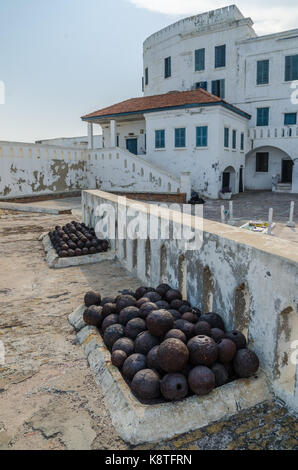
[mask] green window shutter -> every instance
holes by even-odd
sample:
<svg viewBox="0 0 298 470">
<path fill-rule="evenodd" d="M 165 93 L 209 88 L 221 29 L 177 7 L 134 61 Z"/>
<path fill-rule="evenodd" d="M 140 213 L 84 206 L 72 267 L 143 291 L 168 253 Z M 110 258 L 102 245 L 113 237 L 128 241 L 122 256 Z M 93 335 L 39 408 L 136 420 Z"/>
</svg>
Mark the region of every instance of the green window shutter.
<svg viewBox="0 0 298 470">
<path fill-rule="evenodd" d="M 169 57 L 165 59 L 165 70 L 164 77 L 167 78 L 171 77 L 171 57 Z"/>
<path fill-rule="evenodd" d="M 257 111 L 257 126 L 268 126 L 269 124 L 269 108 L 258 108 Z"/>
<path fill-rule="evenodd" d="M 155 147 L 156 149 L 165 148 L 165 130 L 156 130 L 155 133 Z"/>
<path fill-rule="evenodd" d="M 186 129 L 184 128 L 179 128 L 175 129 L 175 147 L 178 148 L 182 148 L 186 146 Z"/>
<path fill-rule="evenodd" d="M 235 149 L 236 149 L 237 139 L 237 134 L 236 130 L 233 130 L 232 135 L 232 148 Z"/>
<path fill-rule="evenodd" d="M 291 81 L 298 80 L 298 55 L 288 56 L 285 59 L 285 81 Z"/>
<path fill-rule="evenodd" d="M 195 71 L 201 71 L 205 69 L 205 50 L 204 48 L 195 51 Z"/>
<path fill-rule="evenodd" d="M 228 148 L 229 146 L 229 128 L 224 128 L 224 147 Z"/>
<path fill-rule="evenodd" d="M 226 66 L 226 45 L 221 45 L 223 46 L 216 46 L 215 49 L 215 68 L 224 67 Z"/>
<path fill-rule="evenodd" d="M 284 117 L 284 125 L 296 125 L 297 123 L 297 113 L 286 113 Z"/>
<path fill-rule="evenodd" d="M 259 85 L 264 84 L 268 84 L 269 82 L 269 60 L 263 60 L 257 62 L 257 84 Z"/>
<path fill-rule="evenodd" d="M 207 147 L 208 145 L 208 126 L 201 126 L 196 128 L 196 146 L 199 147 Z"/>
</svg>

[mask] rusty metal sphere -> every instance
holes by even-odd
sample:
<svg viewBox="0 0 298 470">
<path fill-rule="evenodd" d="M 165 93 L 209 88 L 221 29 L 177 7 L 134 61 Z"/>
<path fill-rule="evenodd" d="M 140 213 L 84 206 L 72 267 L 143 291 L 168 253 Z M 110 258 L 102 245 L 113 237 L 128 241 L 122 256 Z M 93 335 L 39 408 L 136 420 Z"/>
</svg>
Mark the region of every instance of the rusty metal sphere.
<svg viewBox="0 0 298 470">
<path fill-rule="evenodd" d="M 122 310 L 121 311 L 119 317 L 119 323 L 125 325 L 131 320 L 139 317 L 139 310 L 137 307 L 131 306 L 129 307 L 127 307 Z"/>
<path fill-rule="evenodd" d="M 227 363 L 223 364 L 228 374 L 229 380 L 230 381 L 235 380 L 237 377 L 235 371 L 234 372 L 233 362 L 229 362 L 231 363 Z"/>
<path fill-rule="evenodd" d="M 148 287 L 147 287 L 142 286 L 138 288 L 135 293 L 134 296 L 137 300 L 141 299 L 142 297 L 146 297 L 146 293 L 149 292 Z"/>
<path fill-rule="evenodd" d="M 146 356 L 150 351 L 155 346 L 159 345 L 159 341 L 157 337 L 153 336 L 149 331 L 144 331 L 138 335 L 135 341 L 135 352 L 138 353 L 142 354 Z"/>
<path fill-rule="evenodd" d="M 75 251 L 71 249 L 69 249 L 68 252 L 68 256 L 70 257 L 74 257 L 75 255 Z"/>
<path fill-rule="evenodd" d="M 94 326 L 98 328 L 100 328 L 102 324 L 103 320 L 102 311 L 102 307 L 93 305 L 92 306 L 88 308 L 84 311 L 83 318 L 84 321 L 86 325 Z"/>
<path fill-rule="evenodd" d="M 121 350 L 125 352 L 128 358 L 130 356 L 134 353 L 134 343 L 130 338 L 126 338 L 124 337 L 119 339 L 114 343 L 112 350 L 113 352 L 117 350 Z"/>
<path fill-rule="evenodd" d="M 118 368 L 122 368 L 123 365 L 127 357 L 126 353 L 122 350 L 117 350 L 113 352 L 111 358 L 112 364 Z"/>
<path fill-rule="evenodd" d="M 204 321 L 208 322 L 210 324 L 211 328 L 217 328 L 222 330 L 225 331 L 225 327 L 224 322 L 222 318 L 219 314 L 212 312 L 211 312 L 201 316 L 201 320 Z"/>
<path fill-rule="evenodd" d="M 105 318 L 110 315 L 115 314 L 117 314 L 116 304 L 114 303 L 105 303 L 103 307 L 103 317 Z"/>
<path fill-rule="evenodd" d="M 88 255 L 89 253 L 89 252 L 88 248 L 84 247 L 82 250 L 83 255 Z"/>
<path fill-rule="evenodd" d="M 163 299 L 161 297 L 157 292 L 148 292 L 147 291 L 146 296 L 149 300 L 150 302 L 154 303 Z"/>
<path fill-rule="evenodd" d="M 132 390 L 139 399 L 149 400 L 157 398 L 160 396 L 160 379 L 158 373 L 150 369 L 145 369 L 136 373 L 132 381 L 131 386 Z"/>
<path fill-rule="evenodd" d="M 91 291 L 87 293 L 86 294 L 84 298 L 84 302 L 87 308 L 88 307 L 95 305 L 100 306 L 101 302 L 101 297 L 99 293 L 92 291 Z"/>
<path fill-rule="evenodd" d="M 82 250 L 78 248 L 76 248 L 75 252 L 76 256 L 82 256 Z"/>
<path fill-rule="evenodd" d="M 160 284 L 156 289 L 156 292 L 162 297 L 164 297 L 167 291 L 171 289 L 171 288 L 168 284 L 164 283 Z"/>
<path fill-rule="evenodd" d="M 127 307 L 134 306 L 135 306 L 136 302 L 136 299 L 133 297 L 129 295 L 121 295 L 117 297 L 116 308 L 117 308 L 117 312 L 119 313 L 124 309 Z"/>
<path fill-rule="evenodd" d="M 183 374 L 177 373 L 169 374 L 164 376 L 160 384 L 160 389 L 163 396 L 166 400 L 174 401 L 181 400 L 187 396 L 188 392 L 188 383 L 186 378 Z"/>
<path fill-rule="evenodd" d="M 106 297 L 104 298 L 103 298 L 101 302 L 101 306 L 104 307 L 105 304 L 116 304 L 116 300 L 115 297 Z"/>
<path fill-rule="evenodd" d="M 161 337 L 165 335 L 168 331 L 172 329 L 174 325 L 174 321 L 172 315 L 166 310 L 157 310 L 151 312 L 147 317 L 146 321 L 146 325 L 150 333 L 154 336 Z"/>
<path fill-rule="evenodd" d="M 125 330 L 125 335 L 130 338 L 134 340 L 135 340 L 138 335 L 147 329 L 146 327 L 146 323 L 143 319 L 139 318 L 134 318 L 127 323 Z"/>
<path fill-rule="evenodd" d="M 172 309 L 167 310 L 169 311 L 169 314 L 170 312 L 172 316 L 174 320 L 174 321 L 182 319 L 181 318 L 181 313 L 180 315 L 179 311 Z"/>
<path fill-rule="evenodd" d="M 165 295 L 165 300 L 170 303 L 174 301 L 175 300 L 181 300 L 182 302 L 182 295 L 179 291 L 174 289 L 171 289 L 167 291 Z"/>
<path fill-rule="evenodd" d="M 195 325 L 187 321 L 181 319 L 174 322 L 174 328 L 176 329 L 180 329 L 186 335 L 187 339 L 188 339 L 192 338 L 195 334 Z"/>
<path fill-rule="evenodd" d="M 170 307 L 171 309 L 179 311 L 179 310 L 183 304 L 182 300 L 176 299 L 171 302 L 170 303 Z"/>
<path fill-rule="evenodd" d="M 115 314 L 113 314 L 108 316 L 103 320 L 101 328 L 102 328 L 103 332 L 110 326 L 114 324 L 119 324 L 119 315 Z"/>
<path fill-rule="evenodd" d="M 240 331 L 234 330 L 235 331 L 227 332 L 225 336 L 226 338 L 231 340 L 236 344 L 237 350 L 247 348 L 247 341 L 245 337 Z"/>
<path fill-rule="evenodd" d="M 248 349 L 241 349 L 237 351 L 237 352 L 235 357 L 233 361 L 233 366 L 236 373 L 240 378 L 248 378 L 254 375 L 258 371 L 259 367 L 259 360 L 257 355 L 252 351 Z"/>
<path fill-rule="evenodd" d="M 184 335 L 183 331 L 176 329 L 171 329 L 171 330 L 167 332 L 165 336 L 165 340 L 168 339 L 175 338 L 173 339 L 178 339 L 184 343 L 185 344 L 187 343 L 187 339 L 185 333 Z"/>
<path fill-rule="evenodd" d="M 191 312 L 187 311 L 189 312 L 184 313 L 181 318 L 184 320 L 194 324 L 196 323 L 198 319 L 196 315 L 195 315 Z"/>
<path fill-rule="evenodd" d="M 150 302 L 148 298 L 144 297 L 140 298 L 142 299 L 137 300 L 136 305 L 136 307 L 140 309 L 141 308 L 143 304 L 148 303 Z"/>
<path fill-rule="evenodd" d="M 158 354 L 159 346 L 155 346 L 155 347 L 151 349 L 147 356 L 147 367 L 151 369 L 156 370 L 157 372 L 162 374 L 163 372 L 159 365 L 158 360 Z"/>
<path fill-rule="evenodd" d="M 229 380 L 229 375 L 226 369 L 223 364 L 217 363 L 215 363 L 211 368 L 211 369 L 215 376 L 215 386 L 218 387 L 225 385 Z"/>
<path fill-rule="evenodd" d="M 155 302 L 158 308 L 158 309 L 163 310 L 168 310 L 170 307 L 169 303 L 164 300 L 160 300 L 160 301 Z"/>
<path fill-rule="evenodd" d="M 218 342 L 218 358 L 219 362 L 223 364 L 231 362 L 234 358 L 236 354 L 237 350 L 235 343 L 229 339 L 225 338 L 224 338 Z"/>
<path fill-rule="evenodd" d="M 179 313 L 180 311 L 181 315 L 183 315 L 188 312 L 192 312 L 192 307 L 188 305 L 182 304 L 180 308 L 179 309 Z"/>
<path fill-rule="evenodd" d="M 213 339 L 209 337 L 201 335 L 202 336 L 196 336 L 190 340 L 187 344 L 189 350 L 190 356 L 190 362 L 194 365 L 200 365 L 209 366 L 216 362 L 218 355 L 218 350 L 217 345 Z"/>
<path fill-rule="evenodd" d="M 221 340 L 225 337 L 225 333 L 224 331 L 217 328 L 212 328 L 210 333 L 210 337 L 214 339 L 215 342 L 219 342 Z"/>
<path fill-rule="evenodd" d="M 157 310 L 158 310 L 158 308 L 156 304 L 151 302 L 147 302 L 149 303 L 144 303 L 140 308 L 139 312 L 139 316 L 144 319 L 148 318 L 147 317 L 152 311 Z"/>
<path fill-rule="evenodd" d="M 141 370 L 146 369 L 147 365 L 146 356 L 143 355 L 138 353 L 135 353 L 127 358 L 124 363 L 123 366 L 122 372 L 125 377 L 130 380 L 134 379 L 135 374 Z"/>
<path fill-rule="evenodd" d="M 203 366 L 198 366 L 193 368 L 189 374 L 188 379 L 188 383 L 190 388 L 195 394 L 199 396 L 203 396 L 209 394 L 215 387 L 215 376 L 213 372 L 207 367 Z"/>
<path fill-rule="evenodd" d="M 189 358 L 189 352 L 187 346 L 183 342 L 178 339 L 171 338 L 164 341 L 160 346 L 158 352 L 158 363 L 162 370 L 169 373 L 175 372 L 179 372 L 183 370 L 188 362 Z"/>
<path fill-rule="evenodd" d="M 104 341 L 107 347 L 111 349 L 116 341 L 124 336 L 124 329 L 123 325 L 117 324 L 115 324 L 110 326 L 105 330 L 104 337 Z"/>
<path fill-rule="evenodd" d="M 196 324 L 195 327 L 195 335 L 199 336 L 201 335 L 206 336 L 210 336 L 211 334 L 211 327 L 209 323 L 200 319 Z"/>
</svg>

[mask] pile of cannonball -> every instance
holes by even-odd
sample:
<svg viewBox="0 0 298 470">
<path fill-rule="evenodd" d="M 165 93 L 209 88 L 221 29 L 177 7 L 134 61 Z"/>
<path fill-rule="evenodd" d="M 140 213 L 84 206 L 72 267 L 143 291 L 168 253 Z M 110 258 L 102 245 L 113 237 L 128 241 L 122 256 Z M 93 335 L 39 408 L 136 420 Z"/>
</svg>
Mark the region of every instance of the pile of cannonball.
<svg viewBox="0 0 298 470">
<path fill-rule="evenodd" d="M 63 258 L 88 255 L 105 252 L 109 249 L 109 242 L 106 240 L 102 240 L 98 239 L 94 229 L 86 226 L 84 223 L 79 223 L 74 221 L 62 227 L 56 226 L 54 231 L 50 232 L 49 235 L 51 242 L 59 257 Z"/>
<path fill-rule="evenodd" d="M 201 314 L 200 310 L 191 306 L 189 302 L 183 300 L 180 292 L 164 283 L 155 288 L 141 287 L 135 292 L 128 291 L 116 297 L 102 298 L 100 294 L 95 292 L 88 292 L 85 297 L 84 323 L 98 328 L 111 355 L 111 361 L 121 372 L 130 385 L 132 391 L 141 400 L 151 400 L 163 397 L 167 401 L 181 400 L 188 396 L 195 394 L 201 396 L 208 394 L 215 388 L 240 378 L 248 378 L 257 373 L 259 362 L 257 355 L 247 348 L 247 340 L 240 331 L 227 332 L 222 318 L 216 312 Z"/>
</svg>

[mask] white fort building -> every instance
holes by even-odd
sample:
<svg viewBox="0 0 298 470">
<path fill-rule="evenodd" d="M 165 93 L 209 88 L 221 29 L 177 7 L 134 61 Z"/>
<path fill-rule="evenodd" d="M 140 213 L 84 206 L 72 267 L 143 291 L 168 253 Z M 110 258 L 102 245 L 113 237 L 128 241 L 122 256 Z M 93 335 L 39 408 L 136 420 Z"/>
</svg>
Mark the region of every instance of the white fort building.
<svg viewBox="0 0 298 470">
<path fill-rule="evenodd" d="M 98 111 L 83 117 L 89 124 L 89 144 L 92 148 L 92 126 L 98 123 L 103 129 L 103 147 L 111 148 L 116 146 L 138 155 L 148 162 L 176 175 L 186 172 L 190 173 L 192 188 L 211 198 L 217 198 L 220 191 L 236 193 L 247 190 L 266 190 L 298 192 L 298 29 L 262 36 L 257 36 L 251 19 L 243 16 L 236 6 L 227 7 L 184 19 L 150 36 L 144 43 L 143 51 L 144 65 L 143 89 L 145 97 L 132 99 Z"/>
</svg>

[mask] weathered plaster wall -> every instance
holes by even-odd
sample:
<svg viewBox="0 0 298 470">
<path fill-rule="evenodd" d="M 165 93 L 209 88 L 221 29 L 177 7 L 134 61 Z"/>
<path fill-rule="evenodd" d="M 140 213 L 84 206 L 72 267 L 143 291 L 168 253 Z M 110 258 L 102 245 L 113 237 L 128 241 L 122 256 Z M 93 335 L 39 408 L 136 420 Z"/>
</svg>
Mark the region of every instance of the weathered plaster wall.
<svg viewBox="0 0 298 470">
<path fill-rule="evenodd" d="M 146 284 L 155 285 L 165 280 L 175 287 L 185 290 L 189 300 L 203 310 L 212 310 L 219 313 L 224 317 L 227 328 L 242 327 L 248 334 L 250 346 L 259 356 L 262 366 L 271 382 L 277 396 L 284 400 L 290 408 L 298 410 L 298 380 L 297 365 L 292 363 L 293 350 L 291 341 L 298 340 L 295 336 L 298 328 L 298 257 L 296 245 L 263 235 L 247 233 L 241 229 L 205 220 L 202 248 L 186 252 L 182 243 L 174 240 L 125 240 L 117 239 L 114 244 L 119 260 Z M 99 203 L 110 203 L 118 211 L 118 200 L 116 196 L 98 191 L 83 191 L 83 217 L 85 222 L 94 226 L 100 221 L 94 213 Z M 239 302 L 239 289 L 245 293 Z M 149 206 L 143 205 L 144 210 L 148 210 Z M 239 303 L 235 306 L 237 299 Z"/>
</svg>

